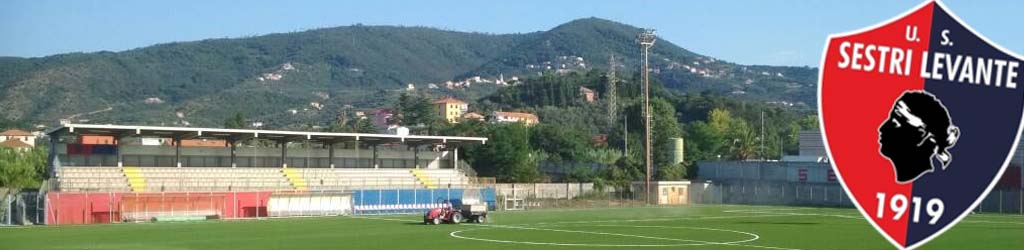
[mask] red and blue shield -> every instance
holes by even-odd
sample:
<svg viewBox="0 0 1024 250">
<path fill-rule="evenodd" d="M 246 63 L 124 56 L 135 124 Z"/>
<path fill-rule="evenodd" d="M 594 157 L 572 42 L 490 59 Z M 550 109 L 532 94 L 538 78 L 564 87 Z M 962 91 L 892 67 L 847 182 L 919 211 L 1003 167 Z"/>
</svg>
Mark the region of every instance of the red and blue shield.
<svg viewBox="0 0 1024 250">
<path fill-rule="evenodd" d="M 992 188 L 1005 169 L 1019 140 L 1024 99 L 1021 58 L 991 42 L 966 25 L 939 2 L 928 1 L 908 12 L 883 23 L 857 31 L 829 36 L 824 52 L 819 85 L 819 109 L 822 131 L 832 164 L 847 192 L 865 218 L 892 243 L 902 249 L 917 247 L 938 236 L 969 214 Z"/>
</svg>

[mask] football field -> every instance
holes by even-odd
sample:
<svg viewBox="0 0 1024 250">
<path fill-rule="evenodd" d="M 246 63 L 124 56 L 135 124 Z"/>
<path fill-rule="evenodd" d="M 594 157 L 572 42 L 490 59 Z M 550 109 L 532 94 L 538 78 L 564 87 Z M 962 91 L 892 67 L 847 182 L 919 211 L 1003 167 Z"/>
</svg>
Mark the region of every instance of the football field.
<svg viewBox="0 0 1024 250">
<path fill-rule="evenodd" d="M 219 221 L 0 228 L 0 249 L 340 249 L 664 249 L 806 250 L 871 249 L 894 249 L 854 209 L 719 205 L 694 205 L 678 207 L 610 208 L 493 212 L 488 224 L 462 224 L 422 225 L 421 215 L 385 215 Z M 939 238 L 920 248 L 925 249 L 1024 249 L 1024 217 L 1017 215 L 976 214 L 969 217 Z"/>
</svg>

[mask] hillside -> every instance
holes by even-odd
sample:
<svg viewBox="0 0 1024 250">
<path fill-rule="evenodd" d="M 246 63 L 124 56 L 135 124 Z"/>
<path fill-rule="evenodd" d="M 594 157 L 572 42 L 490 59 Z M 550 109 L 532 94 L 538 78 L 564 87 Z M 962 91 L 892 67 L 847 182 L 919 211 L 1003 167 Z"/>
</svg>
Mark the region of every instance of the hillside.
<svg viewBox="0 0 1024 250">
<path fill-rule="evenodd" d="M 373 108 L 387 105 L 411 83 L 418 90 L 436 96 L 452 95 L 473 101 L 502 87 L 493 83 L 502 76 L 506 79 L 532 77 L 544 71 L 564 72 L 607 69 L 610 55 L 615 55 L 621 75 L 635 70 L 639 51 L 632 40 L 639 28 L 598 18 L 574 20 L 547 31 L 521 34 L 490 34 L 459 32 L 420 27 L 368 26 L 358 25 L 252 37 L 168 43 L 120 52 L 75 53 L 36 58 L 0 57 L 0 105 L 3 109 L 0 119 L 26 124 L 53 124 L 59 119 L 70 118 L 78 122 L 208 126 L 219 126 L 224 117 L 235 112 L 240 112 L 271 127 L 292 127 L 309 124 L 320 125 L 336 116 L 340 107 Z M 814 104 L 815 69 L 804 68 L 736 65 L 688 51 L 667 41 L 659 40 L 652 53 L 653 74 L 670 89 L 685 92 L 715 91 L 749 100 Z M 483 80 L 467 87 L 459 85 L 460 80 L 480 75 Z M 454 81 L 456 87 L 446 88 L 445 81 Z"/>
</svg>

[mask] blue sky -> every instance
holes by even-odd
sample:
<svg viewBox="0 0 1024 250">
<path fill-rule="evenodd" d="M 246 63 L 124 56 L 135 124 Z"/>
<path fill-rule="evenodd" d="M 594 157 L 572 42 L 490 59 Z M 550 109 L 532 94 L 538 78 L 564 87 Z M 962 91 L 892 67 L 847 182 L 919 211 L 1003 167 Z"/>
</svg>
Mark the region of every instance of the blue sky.
<svg viewBox="0 0 1024 250">
<path fill-rule="evenodd" d="M 454 30 L 496 33 L 521 33 L 544 30 L 578 18 L 600 17 L 642 27 L 656 28 L 662 38 L 699 53 L 745 64 L 818 66 L 822 47 L 827 34 L 856 29 L 886 20 L 919 4 L 917 0 L 869 1 L 545 1 L 526 0 L 506 1 L 393 1 L 375 0 L 353 1 L 255 1 L 198 0 L 164 1 L 81 0 L 77 1 L 13 0 L 0 3 L 0 56 L 36 57 L 68 52 L 119 51 L 167 42 L 257 35 L 355 24 L 425 26 Z M 1024 36 L 1017 16 L 1024 7 L 1024 1 L 988 1 L 946 0 L 945 4 L 973 27 L 997 43 L 1019 54 L 1024 54 Z"/>
</svg>

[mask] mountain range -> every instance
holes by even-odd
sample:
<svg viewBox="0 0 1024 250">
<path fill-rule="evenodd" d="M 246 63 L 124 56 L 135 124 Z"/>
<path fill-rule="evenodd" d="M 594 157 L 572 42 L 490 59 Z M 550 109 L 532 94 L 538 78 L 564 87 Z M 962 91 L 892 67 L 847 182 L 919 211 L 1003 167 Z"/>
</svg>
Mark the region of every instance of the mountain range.
<svg viewBox="0 0 1024 250">
<path fill-rule="evenodd" d="M 26 124 L 52 125 L 62 118 L 76 122 L 162 125 L 219 126 L 225 118 L 237 112 L 273 127 L 280 128 L 323 124 L 339 114 L 342 109 L 368 109 L 388 106 L 400 92 L 417 91 L 433 96 L 455 96 L 473 102 L 503 87 L 545 73 L 557 74 L 575 71 L 608 70 L 612 65 L 622 78 L 638 72 L 640 51 L 635 39 L 641 28 L 599 18 L 587 18 L 571 21 L 546 31 L 509 34 L 494 34 L 451 31 L 425 27 L 379 26 L 358 25 L 248 37 L 167 43 L 118 52 L 71 53 L 35 58 L 0 57 L 0 119 Z M 695 53 L 666 40 L 658 40 L 651 51 L 652 75 L 669 89 L 684 92 L 712 91 L 746 100 L 769 102 L 787 106 L 808 107 L 815 105 L 817 69 L 805 67 L 742 65 Z"/>
</svg>

